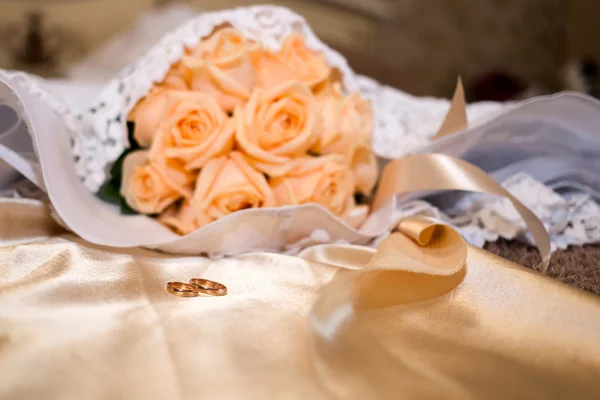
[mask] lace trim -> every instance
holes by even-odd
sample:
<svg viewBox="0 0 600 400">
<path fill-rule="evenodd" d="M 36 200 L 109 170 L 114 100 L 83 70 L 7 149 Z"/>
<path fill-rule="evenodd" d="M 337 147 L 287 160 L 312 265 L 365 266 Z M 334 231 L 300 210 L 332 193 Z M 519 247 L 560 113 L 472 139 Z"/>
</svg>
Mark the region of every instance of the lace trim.
<svg viewBox="0 0 600 400">
<path fill-rule="evenodd" d="M 577 189 L 567 190 L 560 194 L 527 174 L 519 173 L 504 181 L 503 186 L 512 194 L 539 217 L 550 235 L 553 250 L 566 248 L 571 245 L 579 245 L 600 242 L 600 207 L 590 194 L 583 193 Z M 526 230 L 526 226 L 510 201 L 504 198 L 475 194 L 465 196 L 451 208 L 445 209 L 444 219 L 456 226 L 463 236 L 472 244 L 481 247 L 487 241 L 492 242 L 502 238 L 510 240 L 521 239 L 533 244 L 532 238 Z"/>
</svg>

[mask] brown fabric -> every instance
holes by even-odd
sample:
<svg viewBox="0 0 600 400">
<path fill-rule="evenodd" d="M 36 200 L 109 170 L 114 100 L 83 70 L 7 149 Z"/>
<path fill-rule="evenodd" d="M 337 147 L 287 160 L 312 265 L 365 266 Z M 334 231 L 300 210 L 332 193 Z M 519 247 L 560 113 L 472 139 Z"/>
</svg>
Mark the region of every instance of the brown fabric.
<svg viewBox="0 0 600 400">
<path fill-rule="evenodd" d="M 595 294 L 600 296 L 600 245 L 587 245 L 583 246 L 572 246 L 565 250 L 559 250 L 553 253 L 549 268 L 546 274 L 551 277 L 568 284 Z M 495 242 L 486 244 L 485 249 L 502 257 L 522 265 L 526 267 L 531 268 L 540 262 L 540 257 L 538 252 L 534 247 L 515 241 L 501 240 Z"/>
</svg>

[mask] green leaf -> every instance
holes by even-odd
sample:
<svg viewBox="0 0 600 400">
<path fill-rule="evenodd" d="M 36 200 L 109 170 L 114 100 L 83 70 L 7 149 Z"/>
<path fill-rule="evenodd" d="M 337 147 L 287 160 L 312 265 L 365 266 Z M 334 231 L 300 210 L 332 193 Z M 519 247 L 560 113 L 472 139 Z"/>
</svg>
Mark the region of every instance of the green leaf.
<svg viewBox="0 0 600 400">
<path fill-rule="evenodd" d="M 126 157 L 130 152 L 128 151 L 123 152 L 111 167 L 110 174 L 113 180 L 120 186 L 121 181 L 122 177 L 122 171 L 123 163 Z"/>
<path fill-rule="evenodd" d="M 128 150 L 125 150 L 129 152 L 136 150 L 141 149 L 141 147 L 137 142 L 135 139 L 134 135 L 135 127 L 135 123 L 131 121 L 127 121 L 128 138 L 130 146 Z"/>
<path fill-rule="evenodd" d="M 127 203 L 124 198 L 121 197 L 120 200 L 120 213 L 123 215 L 137 215 L 140 213 L 130 207 Z"/>
<path fill-rule="evenodd" d="M 123 167 L 123 163 L 128 154 L 141 149 L 134 137 L 135 123 L 127 121 L 128 136 L 130 147 L 125 150 L 113 164 L 110 170 L 111 179 L 103 186 L 97 194 L 100 199 L 109 203 L 119 206 L 121 215 L 138 215 L 139 213 L 128 205 L 120 193 L 120 189 L 122 180 Z"/>
<path fill-rule="evenodd" d="M 112 179 L 102 187 L 98 193 L 98 197 L 104 201 L 109 203 L 118 205 L 121 201 L 120 188 L 120 184 L 113 179 Z"/>
<path fill-rule="evenodd" d="M 127 122 L 128 135 L 130 146 L 129 148 L 125 150 L 113 164 L 111 168 L 110 173 L 111 177 L 115 180 L 120 184 L 122 175 L 122 168 L 124 160 L 128 154 L 141 148 L 138 143 L 134 140 L 133 133 L 136 125 L 132 122 Z"/>
</svg>

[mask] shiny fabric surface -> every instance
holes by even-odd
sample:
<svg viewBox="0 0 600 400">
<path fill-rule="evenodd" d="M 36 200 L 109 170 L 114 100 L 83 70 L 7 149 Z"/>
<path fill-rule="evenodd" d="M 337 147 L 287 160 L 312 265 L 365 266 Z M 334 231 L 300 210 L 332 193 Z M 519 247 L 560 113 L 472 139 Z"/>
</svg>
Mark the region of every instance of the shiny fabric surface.
<svg viewBox="0 0 600 400">
<path fill-rule="evenodd" d="M 45 206 L 39 202 L 1 200 L 0 204 L 1 234 L 0 265 L 0 399 L 184 399 L 207 398 L 232 399 L 335 399 L 330 387 L 317 377 L 323 372 L 312 368 L 309 334 L 311 308 L 328 282 L 369 264 L 374 251 L 362 246 L 314 248 L 302 258 L 273 254 L 252 254 L 214 261 L 198 257 L 176 257 L 148 251 L 100 248 L 59 230 L 52 221 Z M 369 337 L 376 337 L 404 374 L 388 376 L 389 371 L 374 370 L 351 353 L 338 360 L 355 363 L 357 371 L 391 385 L 362 398 L 450 399 L 561 398 L 591 399 L 600 397 L 600 301 L 594 297 L 500 259 L 481 250 L 468 247 L 466 267 L 440 275 L 410 272 L 405 281 L 387 281 L 408 296 L 405 303 L 386 307 L 361 307 L 359 322 Z M 168 294 L 163 287 L 168 280 L 184 281 L 197 276 L 227 284 L 229 295 L 222 297 L 177 298 Z M 420 287 L 440 288 L 423 298 L 415 299 Z M 442 281 L 431 286 L 431 279 Z"/>
<path fill-rule="evenodd" d="M 600 328 L 598 299 L 586 293 L 577 291 L 474 247 L 469 247 L 455 230 L 428 218 L 413 217 L 400 222 L 397 233 L 392 233 L 375 251 L 363 247 L 334 245 L 309 248 L 301 254 L 305 258 L 349 269 L 338 273 L 322 291 L 311 314 L 311 346 L 316 367 L 324 386 L 341 399 L 411 399 L 484 398 L 488 399 L 529 398 L 596 398 L 600 393 L 594 381 L 600 376 L 600 355 L 596 331 Z"/>
<path fill-rule="evenodd" d="M 175 257 L 149 251 L 97 248 L 70 234 L 56 235 L 57 230 L 42 204 L 33 202 L 4 203 L 0 204 L 3 243 L 10 243 L 0 249 L 0 399 L 189 399 L 204 398 L 227 399 L 317 399 L 323 396 L 310 366 L 306 346 L 307 315 L 318 291 L 335 273 L 336 268 L 312 263 L 299 258 L 272 254 L 259 254 L 215 261 L 199 257 Z M 230 294 L 221 297 L 178 298 L 167 293 L 164 285 L 169 281 L 186 281 L 196 276 L 224 283 Z"/>
</svg>

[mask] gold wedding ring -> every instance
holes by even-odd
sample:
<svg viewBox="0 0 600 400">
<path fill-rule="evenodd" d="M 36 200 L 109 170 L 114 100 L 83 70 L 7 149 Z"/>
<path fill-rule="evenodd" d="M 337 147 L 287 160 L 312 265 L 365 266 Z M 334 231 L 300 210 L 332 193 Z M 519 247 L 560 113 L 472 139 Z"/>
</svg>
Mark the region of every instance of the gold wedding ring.
<svg viewBox="0 0 600 400">
<path fill-rule="evenodd" d="M 165 289 L 171 294 L 180 297 L 197 297 L 200 293 L 212 296 L 223 296 L 227 294 L 227 287 L 220 283 L 205 279 L 191 279 L 189 283 L 175 282 L 168 282 Z"/>
<path fill-rule="evenodd" d="M 166 286 L 166 290 L 171 294 L 180 297 L 197 297 L 199 294 L 199 292 L 193 285 L 180 282 L 168 282 Z"/>
<path fill-rule="evenodd" d="M 205 279 L 191 279 L 189 282 L 191 286 L 193 286 L 197 292 L 213 296 L 223 296 L 227 294 L 227 287 L 220 283 Z"/>
</svg>

